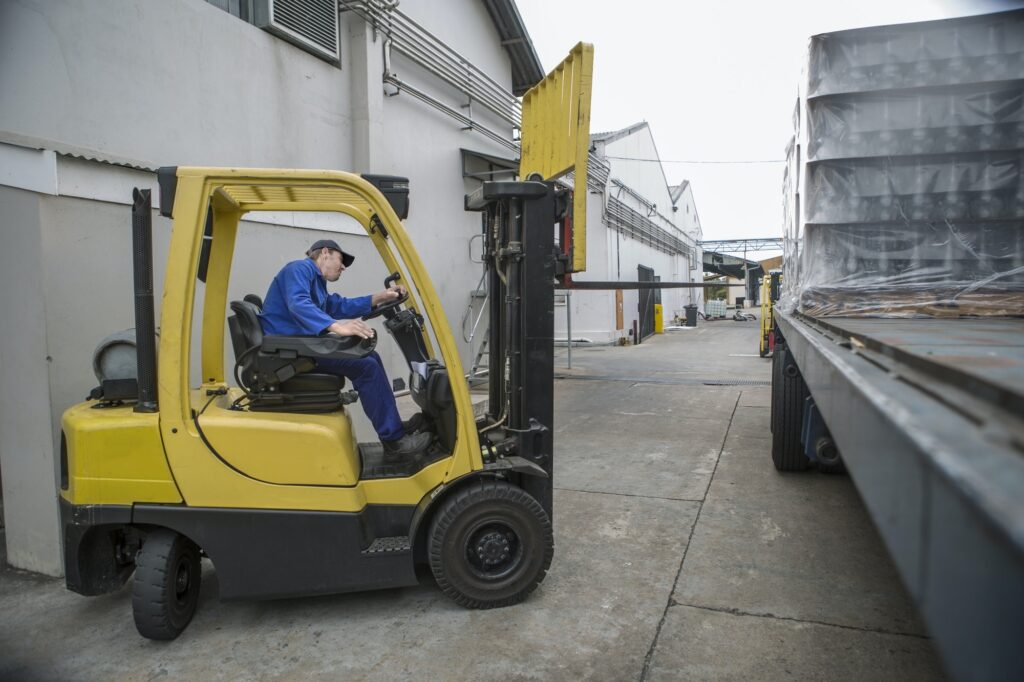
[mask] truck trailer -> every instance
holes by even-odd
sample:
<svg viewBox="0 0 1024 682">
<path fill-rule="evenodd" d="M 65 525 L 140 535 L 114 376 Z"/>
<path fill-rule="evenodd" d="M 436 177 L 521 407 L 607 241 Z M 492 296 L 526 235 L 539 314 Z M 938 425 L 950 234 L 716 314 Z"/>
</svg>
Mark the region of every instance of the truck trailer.
<svg viewBox="0 0 1024 682">
<path fill-rule="evenodd" d="M 774 310 L 775 338 L 772 389 L 772 459 L 781 472 L 817 468 L 849 473 L 949 671 L 955 679 L 1024 679 L 1024 168 L 1024 10 L 832 33 L 812 37 L 785 174 L 785 252 L 783 292 Z"/>
</svg>

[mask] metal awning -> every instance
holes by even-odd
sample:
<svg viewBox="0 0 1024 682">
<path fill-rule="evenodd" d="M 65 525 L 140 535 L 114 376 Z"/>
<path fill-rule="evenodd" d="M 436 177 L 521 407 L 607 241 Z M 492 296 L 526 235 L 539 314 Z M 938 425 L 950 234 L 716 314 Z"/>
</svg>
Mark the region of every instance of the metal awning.
<svg viewBox="0 0 1024 682">
<path fill-rule="evenodd" d="M 471 178 L 483 181 L 494 180 L 513 180 L 518 173 L 519 165 L 519 160 L 497 156 L 464 148 L 460 148 L 462 167 L 462 177 Z"/>
<path fill-rule="evenodd" d="M 713 251 L 703 250 L 703 271 L 708 272 L 743 280 L 748 273 L 754 281 L 764 273 L 760 263 L 734 256 Z"/>
</svg>

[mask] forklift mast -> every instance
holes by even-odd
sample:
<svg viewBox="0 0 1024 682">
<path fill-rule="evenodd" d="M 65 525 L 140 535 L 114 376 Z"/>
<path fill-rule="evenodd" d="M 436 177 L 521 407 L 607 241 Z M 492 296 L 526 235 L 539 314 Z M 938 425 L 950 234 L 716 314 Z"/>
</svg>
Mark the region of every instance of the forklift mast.
<svg viewBox="0 0 1024 682">
<path fill-rule="evenodd" d="M 490 294 L 488 343 L 489 365 L 489 397 L 487 414 L 480 429 L 482 447 L 492 435 L 505 434 L 504 444 L 512 440 L 516 455 L 543 469 L 547 476 L 523 475 L 517 482 L 540 503 L 552 519 L 553 459 L 554 293 L 556 278 L 563 281 L 572 272 L 585 270 L 586 257 L 585 215 L 591 85 L 593 68 L 593 45 L 578 43 L 564 61 L 524 96 L 519 174 L 523 181 L 487 182 L 465 199 L 466 210 L 483 212 L 485 274 Z M 578 194 L 554 181 L 572 171 Z"/>
<path fill-rule="evenodd" d="M 518 455 L 544 469 L 548 476 L 524 476 L 521 485 L 552 515 L 553 462 L 554 286 L 559 253 L 554 241 L 555 225 L 566 216 L 570 192 L 554 183 L 537 181 L 515 182 L 485 182 L 476 192 L 466 197 L 466 210 L 482 211 L 485 230 L 485 260 L 492 304 L 489 311 L 489 397 L 486 422 L 513 435 Z"/>
</svg>

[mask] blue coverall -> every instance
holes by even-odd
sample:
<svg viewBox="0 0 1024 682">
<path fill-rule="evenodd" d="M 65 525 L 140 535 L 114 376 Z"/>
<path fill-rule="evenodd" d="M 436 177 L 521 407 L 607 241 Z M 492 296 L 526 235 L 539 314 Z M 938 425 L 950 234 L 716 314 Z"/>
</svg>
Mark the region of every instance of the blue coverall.
<svg viewBox="0 0 1024 682">
<path fill-rule="evenodd" d="M 275 277 L 268 290 L 260 320 L 264 335 L 321 335 L 337 320 L 355 319 L 369 312 L 372 306 L 371 296 L 345 298 L 337 294 L 328 294 L 325 279 L 313 260 L 308 258 L 287 263 Z M 364 411 L 372 423 L 381 441 L 397 441 L 405 435 L 393 392 L 381 360 L 375 351 L 363 358 L 316 360 L 317 370 L 350 379 L 358 392 Z"/>
</svg>

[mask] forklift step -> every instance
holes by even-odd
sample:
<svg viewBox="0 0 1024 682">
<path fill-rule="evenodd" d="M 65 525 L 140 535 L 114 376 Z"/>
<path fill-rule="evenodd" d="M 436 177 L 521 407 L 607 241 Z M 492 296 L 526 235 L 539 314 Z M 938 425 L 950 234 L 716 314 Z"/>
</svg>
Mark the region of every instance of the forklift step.
<svg viewBox="0 0 1024 682">
<path fill-rule="evenodd" d="M 411 551 L 411 547 L 408 536 L 396 536 L 388 537 L 376 538 L 367 549 L 362 550 L 362 555 L 379 555 L 392 554 Z"/>
<path fill-rule="evenodd" d="M 361 480 L 373 479 L 400 478 L 412 476 L 425 467 L 447 456 L 445 452 L 435 443 L 424 453 L 408 461 L 395 464 L 384 462 L 383 444 L 378 443 L 358 443 L 361 462 Z"/>
</svg>

